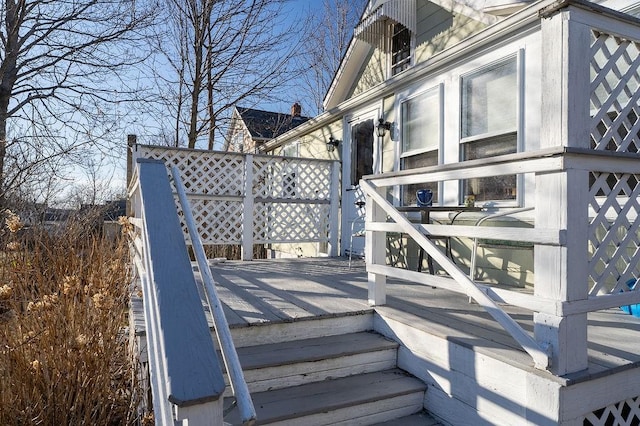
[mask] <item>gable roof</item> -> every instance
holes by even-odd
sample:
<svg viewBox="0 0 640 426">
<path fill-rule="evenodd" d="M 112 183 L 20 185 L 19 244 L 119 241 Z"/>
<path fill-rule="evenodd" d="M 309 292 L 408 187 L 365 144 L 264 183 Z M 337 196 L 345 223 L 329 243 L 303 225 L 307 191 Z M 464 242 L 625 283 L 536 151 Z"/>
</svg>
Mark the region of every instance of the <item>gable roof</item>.
<svg viewBox="0 0 640 426">
<path fill-rule="evenodd" d="M 418 24 L 415 20 L 417 0 L 370 0 L 364 10 L 360 21 L 355 28 L 350 43 L 323 101 L 325 111 L 334 107 L 347 98 L 363 64 L 374 49 L 381 49 L 384 43 L 379 32 L 383 31 L 386 21 L 399 22 L 416 32 Z M 516 0 L 427 0 L 431 3 L 487 25 L 495 24 L 500 18 L 485 12 L 484 7 L 486 3 L 505 2 Z M 517 0 L 520 6 L 533 0 Z"/>
<path fill-rule="evenodd" d="M 270 140 L 302 124 L 311 118 L 298 115 L 286 114 L 250 108 L 236 107 L 237 112 L 253 140 Z"/>
</svg>

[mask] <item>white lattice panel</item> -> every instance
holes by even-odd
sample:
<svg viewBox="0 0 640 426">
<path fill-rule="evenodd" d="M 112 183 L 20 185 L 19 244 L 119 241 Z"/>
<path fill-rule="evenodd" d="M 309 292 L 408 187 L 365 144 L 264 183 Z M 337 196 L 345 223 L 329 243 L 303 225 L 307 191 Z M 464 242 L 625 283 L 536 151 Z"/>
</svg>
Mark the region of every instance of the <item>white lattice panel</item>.
<svg viewBox="0 0 640 426">
<path fill-rule="evenodd" d="M 203 244 L 240 244 L 242 240 L 244 196 L 266 200 L 273 198 L 277 200 L 288 199 L 309 201 L 293 203 L 271 202 L 255 202 L 253 211 L 254 243 L 305 241 L 328 241 L 330 205 L 316 202 L 330 199 L 331 162 L 308 159 L 253 155 L 253 171 L 252 194 L 244 194 L 247 155 L 233 153 L 211 152 L 138 145 L 135 157 L 163 160 L 169 166 L 176 165 L 180 171 Z M 176 197 L 182 227 L 187 237 L 187 229 Z"/>
<path fill-rule="evenodd" d="M 583 424 L 586 426 L 593 426 L 636 425 L 640 425 L 640 397 L 635 397 L 606 407 L 595 411 L 586 416 Z"/>
<path fill-rule="evenodd" d="M 159 147 L 139 146 L 138 150 L 140 157 L 162 160 L 170 167 L 176 165 L 180 171 L 181 177 L 187 193 L 218 195 L 242 196 L 244 188 L 244 162 L 246 157 L 240 154 L 215 152 L 210 152 Z"/>
<path fill-rule="evenodd" d="M 638 42 L 593 29 L 592 36 L 590 69 L 591 75 L 590 100 L 591 124 L 591 147 L 596 150 L 636 153 L 640 152 L 640 72 L 640 50 Z M 590 294 L 607 293 L 626 289 L 625 282 L 630 279 L 640 277 L 639 263 L 640 259 L 638 221 L 640 209 L 637 199 L 640 194 L 639 176 L 631 174 L 592 172 L 590 182 L 590 206 L 592 210 L 589 237 L 589 251 L 592 255 L 589 265 Z"/>
<path fill-rule="evenodd" d="M 255 205 L 254 216 L 254 233 L 256 242 L 263 243 L 279 241 L 283 242 L 300 241 L 328 241 L 329 225 L 328 221 L 330 208 L 328 204 L 280 203 L 261 203 Z"/>
<path fill-rule="evenodd" d="M 599 292 L 608 292 L 621 290 L 628 279 L 640 277 L 640 241 L 638 216 L 640 212 L 640 205 L 638 201 L 640 194 L 640 175 L 627 174 L 599 173 L 593 172 L 591 182 L 590 193 L 591 207 L 596 215 L 591 218 L 590 225 L 589 242 L 592 255 L 589 264 L 590 288 L 590 294 L 595 295 Z"/>
<path fill-rule="evenodd" d="M 591 114 L 592 118 L 591 129 L 591 144 L 593 149 L 620 152 L 631 152 L 636 153 L 640 151 L 640 142 L 638 135 L 640 128 L 640 89 L 640 76 L 639 72 L 640 62 L 640 49 L 637 42 L 597 31 L 593 31 L 593 41 L 591 47 Z"/>
<path fill-rule="evenodd" d="M 190 198 L 189 201 L 199 234 L 203 244 L 237 244 L 241 242 L 242 236 L 242 221 L 243 207 L 242 202 L 227 201 L 223 200 L 197 199 Z M 176 200 L 181 225 L 186 237 L 189 234 L 178 201 Z"/>
<path fill-rule="evenodd" d="M 329 199 L 329 189 L 331 166 L 329 162 L 319 162 L 298 158 L 287 158 L 264 156 L 254 157 L 253 180 L 253 191 L 255 196 L 259 198 L 319 199 L 324 200 Z"/>
</svg>

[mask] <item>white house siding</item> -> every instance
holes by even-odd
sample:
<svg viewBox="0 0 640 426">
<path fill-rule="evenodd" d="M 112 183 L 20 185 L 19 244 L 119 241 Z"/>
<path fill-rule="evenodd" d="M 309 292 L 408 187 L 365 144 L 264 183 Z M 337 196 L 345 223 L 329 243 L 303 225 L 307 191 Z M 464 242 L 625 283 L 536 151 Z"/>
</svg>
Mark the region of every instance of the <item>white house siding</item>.
<svg viewBox="0 0 640 426">
<path fill-rule="evenodd" d="M 417 15 L 418 34 L 416 36 L 415 63 L 419 63 L 428 59 L 437 53 L 459 42 L 484 28 L 485 25 L 471 18 L 451 11 L 430 2 L 423 1 L 418 2 Z"/>
<path fill-rule="evenodd" d="M 524 117 L 518 130 L 521 137 L 520 150 L 539 148 L 540 102 L 540 59 L 539 32 L 529 30 L 526 35 L 499 42 L 482 51 L 473 52 L 472 59 L 462 55 L 458 61 L 417 81 L 401 86 L 394 92 L 386 94 L 381 101 L 381 109 L 385 120 L 394 123 L 394 130 L 382 141 L 381 171 L 386 172 L 399 170 L 400 141 L 399 136 L 400 119 L 399 106 L 404 95 L 437 85 L 443 85 L 444 113 L 443 146 L 441 146 L 443 163 L 451 163 L 460 161 L 460 82 L 461 76 L 494 61 L 513 55 L 518 56 L 524 70 L 522 74 L 523 87 L 520 117 Z M 465 38 L 483 29 L 486 25 L 463 15 L 450 12 L 430 2 L 418 1 L 418 31 L 414 53 L 417 62 L 424 62 L 433 55 L 447 50 Z M 485 262 L 480 258 L 478 266 L 485 272 L 484 276 L 494 282 L 502 282 L 520 286 L 532 284 L 532 253 L 529 249 L 507 250 L 509 261 L 508 267 L 494 262 Z M 340 158 L 341 148 L 330 154 L 326 153 L 326 142 L 330 135 L 343 141 L 348 137 L 342 133 L 342 120 L 336 120 L 326 126 L 301 136 L 292 136 L 286 143 L 296 140 L 300 143 L 299 156 L 318 158 Z M 373 47 L 353 85 L 349 99 L 362 95 L 374 87 L 379 88 L 384 81 L 387 70 L 386 55 Z M 293 250 L 284 246 L 275 247 L 281 252 L 291 255 L 314 256 L 319 254 L 317 244 L 298 244 Z M 458 181 L 443 183 L 443 201 L 448 204 L 460 203 Z M 405 241 L 405 263 L 416 266 L 418 251 L 414 244 Z M 528 198 L 524 190 L 526 186 L 521 183 L 517 202 L 524 206 Z M 491 254 L 499 256 L 505 254 L 495 248 L 483 249 L 480 253 L 491 250 Z M 457 241 L 461 254 L 470 250 L 460 245 L 469 243 Z M 410 77 L 416 65 L 400 75 Z M 398 203 L 399 193 L 390 194 Z M 350 111 L 359 109 L 360 105 L 351 105 Z M 524 176 L 523 184 L 532 178 Z M 341 253 L 346 248 L 343 241 Z M 473 218 L 469 224 L 473 224 L 477 218 Z M 447 216 L 440 219 L 446 222 Z"/>
<path fill-rule="evenodd" d="M 353 87 L 350 97 L 354 97 L 384 82 L 387 74 L 387 58 L 385 54 L 378 49 L 373 49 L 372 52 L 362 67 L 356 82 Z"/>
</svg>

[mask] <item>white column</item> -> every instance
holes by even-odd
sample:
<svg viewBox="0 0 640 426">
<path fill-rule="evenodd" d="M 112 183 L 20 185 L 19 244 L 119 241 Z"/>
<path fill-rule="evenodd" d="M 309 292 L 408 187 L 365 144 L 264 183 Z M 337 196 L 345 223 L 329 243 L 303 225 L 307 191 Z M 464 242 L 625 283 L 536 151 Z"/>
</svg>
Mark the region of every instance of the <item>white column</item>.
<svg viewBox="0 0 640 426">
<path fill-rule="evenodd" d="M 536 245 L 534 253 L 535 295 L 562 303 L 587 299 L 588 209 L 589 172 L 585 170 L 570 169 L 565 171 L 536 176 L 535 185 L 536 227 L 562 230 L 566 231 L 566 244 L 558 247 Z M 542 102 L 541 148 L 564 146 L 569 147 L 589 148 L 589 92 L 590 28 L 579 22 L 571 21 L 571 9 L 565 9 L 542 20 L 542 78 L 541 82 Z M 587 347 L 587 314 L 555 315 L 534 313 L 534 331 L 537 342 L 542 345 L 548 345 L 551 350 L 551 371 L 559 376 L 588 368 Z"/>
<path fill-rule="evenodd" d="M 386 261 L 386 232 L 368 231 L 365 232 L 365 259 L 366 265 L 375 264 L 385 265 Z M 384 305 L 386 302 L 386 276 L 380 274 L 368 273 L 368 302 L 370 306 Z M 366 225 L 372 222 L 386 222 L 386 212 L 372 200 L 368 195 L 366 198 Z M 386 197 L 386 187 L 376 189 L 382 197 Z"/>
</svg>

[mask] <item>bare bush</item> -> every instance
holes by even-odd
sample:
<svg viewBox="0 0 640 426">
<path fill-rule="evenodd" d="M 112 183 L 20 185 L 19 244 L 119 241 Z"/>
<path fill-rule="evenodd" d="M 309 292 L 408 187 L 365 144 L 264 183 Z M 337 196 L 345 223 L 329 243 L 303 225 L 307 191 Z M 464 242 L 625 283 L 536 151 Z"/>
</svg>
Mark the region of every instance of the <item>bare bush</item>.
<svg viewBox="0 0 640 426">
<path fill-rule="evenodd" d="M 80 219 L 72 221 L 54 233 L 40 229 L 20 233 L 19 218 L 8 214 L 6 224 L 12 228 L 3 238 L 0 261 L 0 424 L 93 424 L 108 425 L 137 423 L 134 364 L 128 349 L 127 331 L 128 297 L 128 252 L 125 239 L 109 240 L 94 232 Z"/>
</svg>

